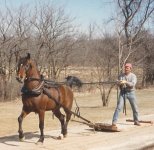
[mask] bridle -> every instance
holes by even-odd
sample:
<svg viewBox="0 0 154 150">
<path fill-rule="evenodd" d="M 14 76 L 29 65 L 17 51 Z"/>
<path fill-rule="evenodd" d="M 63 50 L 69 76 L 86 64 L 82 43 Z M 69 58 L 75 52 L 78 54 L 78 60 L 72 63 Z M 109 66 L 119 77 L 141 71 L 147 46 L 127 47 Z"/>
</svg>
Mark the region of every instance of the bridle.
<svg viewBox="0 0 154 150">
<path fill-rule="evenodd" d="M 28 74 L 29 69 L 31 69 L 31 64 L 29 63 L 25 64 L 25 65 L 21 63 L 20 65 L 19 63 L 19 68 L 17 68 L 18 72 L 18 77 L 16 79 L 21 83 L 25 82 L 23 83 L 29 83 L 33 81 L 38 81 L 38 85 L 32 89 L 29 90 L 25 85 L 25 84 L 24 85 L 22 89 L 22 93 L 24 94 L 28 94 L 33 93 L 37 95 L 37 94 L 42 92 L 42 89 L 44 85 L 44 80 L 43 80 L 41 75 L 40 78 L 37 78 L 27 77 L 27 72 Z M 21 79 L 21 76 L 23 78 L 23 82 Z M 23 74 L 24 71 L 24 76 Z"/>
<path fill-rule="evenodd" d="M 30 68 L 30 64 L 27 64 L 25 65 L 21 63 L 20 65 L 20 69 L 22 66 L 22 69 L 24 69 L 26 73 L 27 73 Z"/>
<path fill-rule="evenodd" d="M 26 78 L 26 75 L 28 72 L 31 66 L 31 64 L 29 63 L 25 64 L 23 63 L 19 63 L 16 68 L 17 76 L 16 78 L 18 82 L 23 83 L 23 77 L 25 81 Z"/>
</svg>

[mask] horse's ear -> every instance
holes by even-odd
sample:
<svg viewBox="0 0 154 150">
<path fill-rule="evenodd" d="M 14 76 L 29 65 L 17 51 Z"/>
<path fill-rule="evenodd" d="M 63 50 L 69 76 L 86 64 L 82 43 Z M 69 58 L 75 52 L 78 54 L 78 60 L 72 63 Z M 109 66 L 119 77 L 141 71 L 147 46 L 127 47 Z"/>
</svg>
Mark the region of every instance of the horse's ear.
<svg viewBox="0 0 154 150">
<path fill-rule="evenodd" d="M 31 55 L 30 57 L 30 53 L 27 53 L 27 59 L 30 59 Z"/>
</svg>

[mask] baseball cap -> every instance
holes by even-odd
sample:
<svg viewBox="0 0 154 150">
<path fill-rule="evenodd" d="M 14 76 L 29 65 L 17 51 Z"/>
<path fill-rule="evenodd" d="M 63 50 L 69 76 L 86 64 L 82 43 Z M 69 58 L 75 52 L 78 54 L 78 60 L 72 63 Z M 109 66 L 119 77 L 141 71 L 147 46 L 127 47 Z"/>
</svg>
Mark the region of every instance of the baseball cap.
<svg viewBox="0 0 154 150">
<path fill-rule="evenodd" d="M 125 67 L 130 67 L 132 70 L 132 64 L 131 63 L 127 63 L 126 62 Z"/>
</svg>

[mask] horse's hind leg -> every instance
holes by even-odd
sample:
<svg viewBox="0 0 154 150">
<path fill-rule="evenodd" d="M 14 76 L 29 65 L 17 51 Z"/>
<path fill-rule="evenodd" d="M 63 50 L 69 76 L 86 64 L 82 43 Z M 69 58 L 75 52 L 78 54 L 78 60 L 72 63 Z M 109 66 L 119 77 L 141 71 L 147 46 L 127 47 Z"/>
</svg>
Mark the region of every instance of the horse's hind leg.
<svg viewBox="0 0 154 150">
<path fill-rule="evenodd" d="M 65 136 L 67 134 L 67 130 L 65 120 L 65 116 L 60 112 L 60 108 L 59 108 L 55 110 L 54 111 L 54 115 L 58 118 L 61 123 L 61 134 L 63 134 Z"/>
<path fill-rule="evenodd" d="M 65 130 L 66 130 L 65 133 L 64 137 L 68 136 L 67 135 L 67 127 L 72 114 L 69 110 L 65 110 L 64 108 L 65 114 L 66 112 L 66 117 Z"/>
<path fill-rule="evenodd" d="M 18 118 L 19 130 L 18 131 L 19 135 L 19 139 L 22 141 L 24 138 L 24 136 L 22 128 L 22 124 L 23 120 L 29 113 L 30 112 L 25 112 L 23 109 L 19 117 Z"/>
</svg>

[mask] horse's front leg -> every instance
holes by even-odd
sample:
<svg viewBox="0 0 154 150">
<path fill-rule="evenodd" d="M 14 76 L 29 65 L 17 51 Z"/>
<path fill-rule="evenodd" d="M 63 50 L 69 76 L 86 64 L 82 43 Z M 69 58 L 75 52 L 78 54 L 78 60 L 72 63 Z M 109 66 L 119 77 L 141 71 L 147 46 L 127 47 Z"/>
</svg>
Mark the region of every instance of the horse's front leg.
<svg viewBox="0 0 154 150">
<path fill-rule="evenodd" d="M 44 121 L 45 111 L 43 110 L 42 109 L 39 113 L 39 124 L 40 132 L 41 134 L 39 139 L 37 143 L 43 143 L 44 139 Z"/>
<path fill-rule="evenodd" d="M 19 136 L 19 140 L 22 141 L 24 140 L 24 136 L 22 128 L 22 124 L 23 120 L 26 116 L 27 115 L 30 113 L 24 111 L 23 109 L 19 117 L 18 118 L 19 129 L 18 130 Z"/>
</svg>

